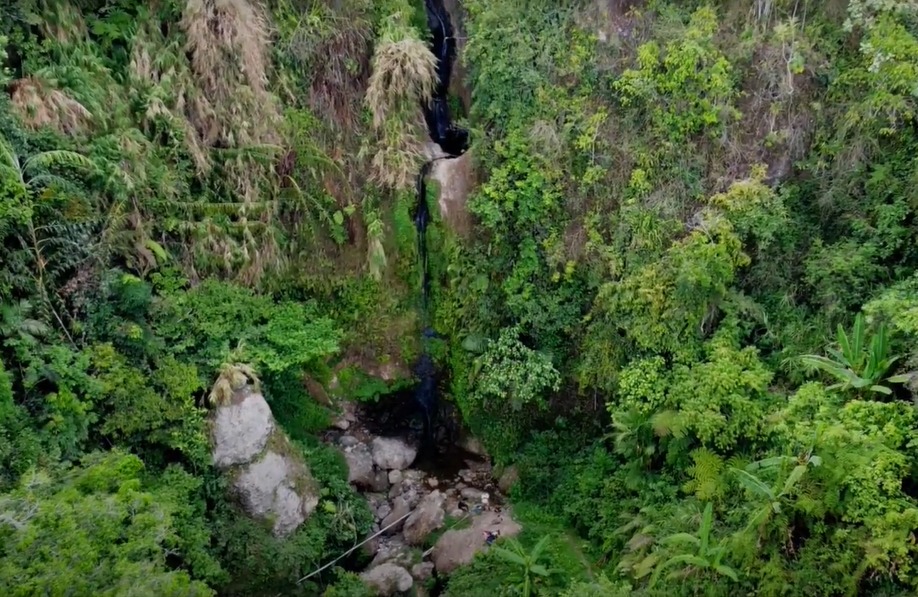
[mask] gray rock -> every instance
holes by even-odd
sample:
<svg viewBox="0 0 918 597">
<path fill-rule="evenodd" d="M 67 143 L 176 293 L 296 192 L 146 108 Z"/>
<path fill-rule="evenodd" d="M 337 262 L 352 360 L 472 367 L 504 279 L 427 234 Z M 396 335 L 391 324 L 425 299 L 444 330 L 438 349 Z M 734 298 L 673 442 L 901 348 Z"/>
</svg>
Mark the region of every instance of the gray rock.
<svg viewBox="0 0 918 597">
<path fill-rule="evenodd" d="M 247 387 L 235 393 L 233 399 L 230 403 L 217 407 L 213 416 L 213 458 L 215 466 L 223 468 L 252 462 L 264 449 L 271 434 L 275 428 L 274 420 L 269 406 L 262 395 Z"/>
<path fill-rule="evenodd" d="M 478 489 L 471 487 L 466 487 L 460 490 L 460 494 L 462 498 L 468 501 L 475 502 L 480 502 L 484 492 Z"/>
<path fill-rule="evenodd" d="M 347 435 L 341 437 L 338 441 L 339 445 L 343 448 L 350 448 L 355 446 L 360 443 L 356 437 Z"/>
<path fill-rule="evenodd" d="M 360 576 L 364 583 L 382 597 L 389 597 L 398 593 L 409 591 L 413 585 L 413 580 L 411 574 L 403 568 L 391 563 L 384 563 L 361 574 Z"/>
<path fill-rule="evenodd" d="M 414 565 L 411 569 L 411 574 L 414 579 L 419 582 L 423 582 L 432 577 L 434 569 L 434 564 L 430 562 L 422 562 Z"/>
<path fill-rule="evenodd" d="M 459 443 L 460 447 L 471 454 L 484 458 L 488 458 L 489 456 L 482 443 L 478 438 L 468 435 L 463 438 Z"/>
<path fill-rule="evenodd" d="M 343 431 L 347 431 L 352 423 L 345 418 L 341 417 L 332 422 L 332 426 Z"/>
<path fill-rule="evenodd" d="M 381 537 L 379 548 L 376 555 L 367 567 L 368 570 L 376 567 L 384 563 L 392 563 L 405 568 L 409 568 L 415 561 L 414 556 L 408 546 L 405 545 L 400 534 L 389 538 Z"/>
<path fill-rule="evenodd" d="M 364 444 L 357 444 L 359 445 L 345 451 L 344 455 L 348 466 L 348 482 L 367 487 L 371 487 L 374 481 L 373 459 L 369 448 Z"/>
<path fill-rule="evenodd" d="M 396 469 L 401 470 L 408 468 L 414 461 L 417 455 L 417 450 L 403 441 L 397 438 L 388 438 L 376 437 L 372 442 L 372 446 L 373 462 L 380 468 L 386 470 Z"/>
<path fill-rule="evenodd" d="M 385 528 L 394 523 L 409 513 L 411 509 L 407 501 L 400 496 L 392 500 L 392 509 L 386 518 L 381 521 L 381 528 Z M 388 534 L 395 534 L 402 526 L 404 522 L 400 522 L 385 532 Z"/>
<path fill-rule="evenodd" d="M 485 548 L 486 544 L 484 531 L 497 532 L 502 537 L 515 536 L 522 530 L 519 524 L 512 519 L 510 510 L 506 509 L 501 513 L 486 511 L 473 518 L 472 526 L 462 530 L 453 529 L 446 531 L 437 541 L 432 552 L 432 559 L 438 572 L 442 574 L 448 574 L 460 566 L 470 563 L 477 553 Z"/>
<path fill-rule="evenodd" d="M 395 485 L 401 483 L 403 476 L 402 471 L 396 469 L 389 471 L 388 475 L 388 479 L 391 484 Z"/>
<path fill-rule="evenodd" d="M 406 542 L 411 545 L 419 545 L 435 530 L 443 526 L 445 515 L 443 507 L 445 502 L 445 496 L 436 490 L 423 498 L 413 512 L 406 520 L 402 531 Z"/>
<path fill-rule="evenodd" d="M 370 485 L 370 488 L 375 492 L 387 492 L 389 489 L 389 482 L 387 473 L 385 471 L 377 470 L 373 475 Z"/>
<path fill-rule="evenodd" d="M 282 536 L 289 534 L 305 521 L 318 504 L 318 497 L 314 490 L 314 484 L 304 464 L 269 450 L 261 459 L 243 469 L 233 483 L 247 512 L 255 516 L 273 520 L 273 528 L 275 535 Z"/>
<path fill-rule="evenodd" d="M 439 484 L 438 478 L 434 477 L 429 477 L 427 480 L 427 484 L 432 488 L 437 488 Z"/>
<path fill-rule="evenodd" d="M 392 506 L 387 502 L 385 502 L 376 509 L 376 516 L 379 521 L 384 520 L 392 511 Z"/>
</svg>

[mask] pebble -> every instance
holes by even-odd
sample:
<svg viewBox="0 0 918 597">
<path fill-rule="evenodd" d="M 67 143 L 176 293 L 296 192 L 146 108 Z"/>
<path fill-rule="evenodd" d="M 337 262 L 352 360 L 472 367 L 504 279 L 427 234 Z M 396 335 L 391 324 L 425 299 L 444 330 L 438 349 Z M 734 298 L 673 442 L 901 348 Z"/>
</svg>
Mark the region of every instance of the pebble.
<svg viewBox="0 0 918 597">
<path fill-rule="evenodd" d="M 433 477 L 429 477 L 427 480 L 427 484 L 432 488 L 437 488 L 439 484 L 439 482 L 437 478 Z"/>
<path fill-rule="evenodd" d="M 402 471 L 398 470 L 391 470 L 388 474 L 388 479 L 391 484 L 394 485 L 400 484 L 403 478 L 403 474 Z"/>
</svg>

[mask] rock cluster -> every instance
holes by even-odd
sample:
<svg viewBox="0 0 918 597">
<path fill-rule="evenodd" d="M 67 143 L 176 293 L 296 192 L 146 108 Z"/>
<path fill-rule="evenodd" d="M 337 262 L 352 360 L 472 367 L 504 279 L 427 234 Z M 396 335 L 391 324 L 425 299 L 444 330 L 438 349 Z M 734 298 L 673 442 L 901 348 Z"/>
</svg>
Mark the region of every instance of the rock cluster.
<svg viewBox="0 0 918 597">
<path fill-rule="evenodd" d="M 507 508 L 499 508 L 501 498 L 495 475 L 479 442 L 467 436 L 460 444 L 470 455 L 465 468 L 443 478 L 413 467 L 418 450 L 404 439 L 374 436 L 361 426 L 359 415 L 350 407 L 346 411 L 351 417 L 346 435 L 333 434 L 329 437 L 343 452 L 348 466 L 350 482 L 363 493 L 377 520 L 369 536 L 378 535 L 363 547 L 372 560 L 361 578 L 378 595 L 395 595 L 415 588 L 420 591 L 421 583 L 436 573 L 445 574 L 471 561 L 475 554 L 486 548 L 486 532 L 495 532 L 502 536 L 513 536 L 521 530 Z M 516 472 L 504 470 L 501 488 L 509 488 Z M 447 527 L 448 516 L 452 521 L 463 520 L 457 529 Z M 434 543 L 431 535 L 439 531 L 443 533 Z M 342 425 L 335 423 L 334 427 L 341 431 Z"/>
</svg>

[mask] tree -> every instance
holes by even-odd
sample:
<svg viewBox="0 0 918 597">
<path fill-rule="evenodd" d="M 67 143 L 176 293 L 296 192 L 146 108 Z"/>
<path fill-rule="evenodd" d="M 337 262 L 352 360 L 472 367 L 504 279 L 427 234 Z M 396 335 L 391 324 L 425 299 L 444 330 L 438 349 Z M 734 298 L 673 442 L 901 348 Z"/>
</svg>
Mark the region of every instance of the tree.
<svg viewBox="0 0 918 597">
<path fill-rule="evenodd" d="M 182 510 L 192 497 L 177 488 L 187 487 L 188 474 L 168 477 L 171 487 L 144 487 L 141 479 L 143 464 L 137 457 L 122 452 L 95 453 L 85 458 L 83 466 L 61 474 L 38 470 L 26 473 L 17 489 L 0 497 L 0 593 L 13 597 L 26 597 L 39 594 L 53 596 L 67 595 L 209 597 L 215 593 L 202 582 L 192 579 L 186 571 L 171 570 L 166 560 L 180 559 L 188 563 L 193 553 L 202 554 L 199 544 L 190 543 L 184 538 L 193 534 L 195 523 L 182 515 Z"/>
</svg>

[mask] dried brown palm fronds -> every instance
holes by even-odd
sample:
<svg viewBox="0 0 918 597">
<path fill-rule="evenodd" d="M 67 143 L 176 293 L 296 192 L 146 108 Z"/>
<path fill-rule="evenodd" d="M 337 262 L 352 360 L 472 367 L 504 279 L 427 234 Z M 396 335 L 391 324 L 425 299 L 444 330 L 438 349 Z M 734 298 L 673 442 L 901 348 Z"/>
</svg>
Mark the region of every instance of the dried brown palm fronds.
<svg viewBox="0 0 918 597">
<path fill-rule="evenodd" d="M 309 85 L 307 101 L 312 110 L 324 121 L 344 129 L 354 129 L 359 123 L 363 96 L 370 70 L 370 46 L 372 23 L 358 15 L 336 15 L 324 5 L 315 8 L 319 12 L 302 19 L 286 36 L 286 43 L 283 47 L 285 54 L 305 75 Z"/>
<path fill-rule="evenodd" d="M 212 165 L 207 145 L 188 115 L 192 112 L 209 116 L 209 121 L 216 121 L 214 110 L 196 87 L 191 70 L 181 45 L 174 39 L 166 39 L 158 22 L 152 19 L 139 26 L 132 43 L 131 60 L 130 66 L 133 84 L 129 89 L 136 104 L 146 106 L 140 121 L 149 133 L 158 121 L 168 122 L 177 137 L 182 140 L 199 173 L 208 173 Z"/>
<path fill-rule="evenodd" d="M 424 160 L 423 147 L 417 140 L 417 135 L 406 135 L 406 138 L 394 138 L 390 136 L 380 141 L 371 162 L 373 180 L 384 186 L 396 189 L 409 189 L 414 183 L 415 177 Z"/>
<path fill-rule="evenodd" d="M 12 82 L 9 87 L 13 108 L 24 124 L 28 127 L 34 129 L 49 127 L 63 134 L 75 134 L 85 131 L 88 127 L 93 115 L 80 103 L 62 91 L 54 88 L 48 83 L 35 77 L 27 77 Z"/>
</svg>

